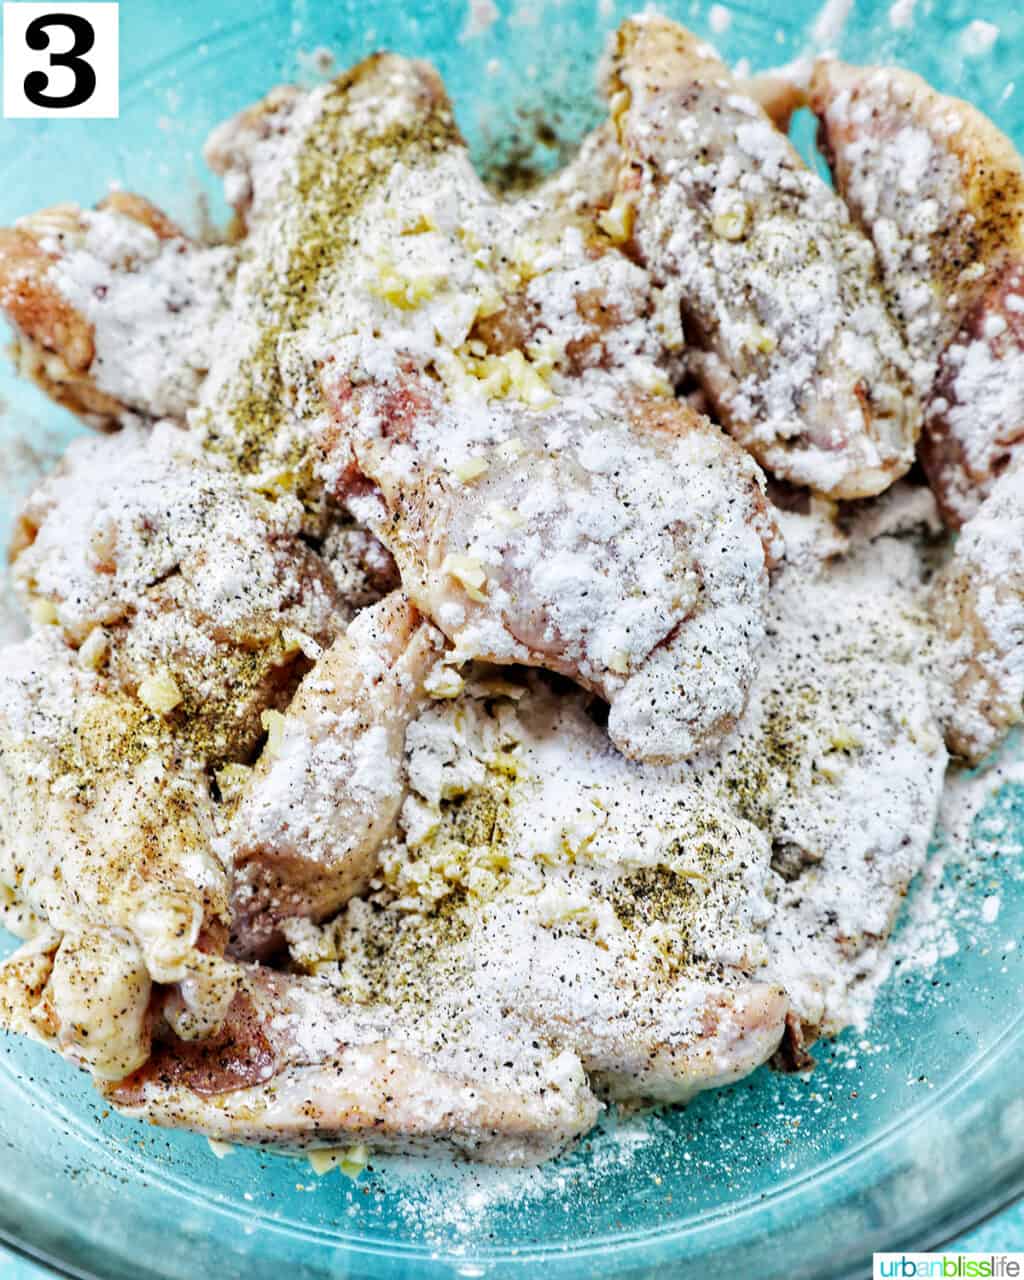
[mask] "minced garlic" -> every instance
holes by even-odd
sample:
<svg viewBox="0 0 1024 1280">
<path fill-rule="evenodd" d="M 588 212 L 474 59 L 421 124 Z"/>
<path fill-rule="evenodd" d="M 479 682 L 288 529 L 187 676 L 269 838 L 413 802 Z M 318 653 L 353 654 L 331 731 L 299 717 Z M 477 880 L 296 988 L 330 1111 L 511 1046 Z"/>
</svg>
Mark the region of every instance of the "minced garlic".
<svg viewBox="0 0 1024 1280">
<path fill-rule="evenodd" d="M 182 702 L 183 696 L 177 683 L 169 671 L 162 668 L 142 681 L 138 688 L 138 699 L 152 712 L 159 715 L 166 715 Z"/>
<path fill-rule="evenodd" d="M 487 574 L 480 560 L 472 556 L 455 553 L 448 553 L 441 566 L 442 572 L 446 573 L 460 583 L 471 599 L 478 602 L 486 602 L 486 597 L 483 590 L 487 580 Z"/>
<path fill-rule="evenodd" d="M 284 726 L 285 719 L 282 713 L 275 710 L 269 709 L 261 712 L 261 723 L 267 734 L 267 738 L 264 750 L 271 760 L 278 755 L 283 738 Z"/>
</svg>

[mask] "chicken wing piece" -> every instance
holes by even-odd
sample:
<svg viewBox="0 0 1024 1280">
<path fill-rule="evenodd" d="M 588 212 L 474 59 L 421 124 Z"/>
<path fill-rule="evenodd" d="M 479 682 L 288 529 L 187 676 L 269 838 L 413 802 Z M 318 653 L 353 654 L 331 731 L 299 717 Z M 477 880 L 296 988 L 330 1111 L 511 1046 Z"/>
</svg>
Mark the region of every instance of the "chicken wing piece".
<svg viewBox="0 0 1024 1280">
<path fill-rule="evenodd" d="M 325 441 L 324 475 L 355 513 L 393 552 L 411 601 L 455 642 L 455 659 L 476 658 L 541 666 L 578 680 L 610 702 L 609 734 L 625 755 L 646 760 L 678 760 L 725 733 L 742 711 L 756 666 L 770 566 L 778 549 L 758 470 L 739 448 L 682 403 L 662 398 L 599 401 L 568 397 L 546 409 L 528 410 L 468 387 L 448 398 L 438 383 L 410 372 L 396 381 L 355 386 L 343 377 L 333 391 L 338 433 Z"/>
<path fill-rule="evenodd" d="M 38 622 L 57 625 L 84 662 L 106 671 L 129 694 L 160 714 L 188 738 L 198 755 L 214 764 L 248 760 L 263 733 L 262 712 L 286 705 L 302 674 L 350 617 L 327 568 L 299 537 L 301 513 L 290 498 L 272 502 L 250 491 L 241 479 L 194 454 L 184 433 L 163 425 L 151 434 L 129 430 L 115 438 L 86 438 L 73 445 L 55 474 L 43 482 L 23 507 L 14 541 L 13 579 Z"/>
<path fill-rule="evenodd" d="M 974 764 L 996 747 L 1011 726 L 1022 721 L 1024 694 L 1024 464 L 1018 462 L 995 484 L 975 515 L 963 526 L 949 562 L 936 577 L 931 603 L 945 646 L 940 652 L 940 671 L 948 688 L 941 714 L 950 751 Z"/>
<path fill-rule="evenodd" d="M 215 1018 L 225 996 L 218 953 L 223 950 L 229 923 L 228 878 L 211 849 L 216 824 L 205 768 L 176 742 L 163 719 L 78 662 L 53 627 L 5 649 L 0 664 L 0 881 L 57 933 L 80 939 L 97 931 L 124 940 L 125 971 L 136 972 L 134 956 L 140 955 L 153 982 L 188 983 L 187 998 L 197 1017 Z M 89 950 L 77 947 L 84 965 Z M 73 966 L 59 961 L 58 972 Z"/>
<path fill-rule="evenodd" d="M 235 954 L 266 955 L 282 944 L 281 922 L 288 917 L 327 918 L 354 895 L 363 892 L 375 870 L 379 847 L 392 831 L 404 795 L 401 772 L 406 725 L 427 698 L 423 682 L 443 651 L 443 636 L 420 617 L 402 593 L 396 593 L 361 614 L 306 675 L 285 715 L 272 727 L 268 745 L 252 773 L 226 839 L 218 846 L 235 869 L 232 893 Z"/>
<path fill-rule="evenodd" d="M 1024 256 L 995 273 L 988 288 L 965 314 L 961 327 L 939 358 L 932 394 L 926 404 L 925 425 L 919 448 L 920 457 L 946 523 L 957 529 L 976 515 L 1001 475 L 1023 455 L 1024 433 Z"/>
<path fill-rule="evenodd" d="M 842 203 L 822 180 L 806 168 L 794 149 L 707 46 L 665 18 L 631 19 L 619 33 L 610 68 L 611 107 L 623 154 L 616 202 L 636 256 L 681 307 L 687 339 L 698 351 L 693 367 L 727 429 L 772 472 L 834 498 L 864 497 L 880 492 L 910 467 L 920 426 L 920 407 L 911 387 L 907 352 L 886 305 L 871 244 L 852 224 Z"/>
<path fill-rule="evenodd" d="M 452 173 L 475 198 L 483 187 L 472 171 L 437 74 L 428 65 L 391 55 L 374 55 L 329 85 L 259 109 L 230 125 L 210 149 L 214 164 L 230 174 L 250 230 L 242 248 L 233 297 L 233 330 L 217 355 L 192 422 L 204 443 L 267 488 L 300 495 L 311 527 L 317 523 L 319 494 L 308 464 L 318 422 L 324 410 L 317 369 L 354 330 L 348 300 L 357 278 L 374 284 L 377 294 L 359 290 L 360 300 L 373 302 L 381 319 L 416 313 L 419 341 L 432 349 L 438 342 L 432 320 L 449 339 L 461 323 L 467 332 L 477 309 L 469 278 L 450 281 L 457 293 L 466 286 L 453 319 L 447 291 L 443 308 L 432 309 L 429 297 L 458 266 L 472 275 L 474 250 L 462 244 L 460 263 L 437 262 L 409 296 L 388 250 L 417 252 L 444 243 L 460 217 L 460 194 Z M 444 234 L 422 216 L 418 200 L 433 198 L 444 221 Z"/>
<path fill-rule="evenodd" d="M 354 997 L 388 1005 L 409 1036 L 449 1047 L 455 1027 L 463 1044 L 486 1044 L 503 1018 L 519 1027 L 518 1036 L 573 1052 L 601 1092 L 619 1099 L 677 1102 L 745 1075 L 773 1053 L 783 1032 L 788 1003 L 778 985 L 759 979 L 767 958 L 763 938 L 770 848 L 762 833 L 734 817 L 702 783 L 666 770 L 636 766 L 611 749 L 581 693 L 556 693 L 537 675 L 521 684 L 504 669 L 473 669 L 462 694 L 429 707 L 408 728 L 406 742 L 409 791 L 400 822 L 401 837 L 382 850 L 379 893 L 312 938 L 308 930 L 288 931 L 296 960 Z"/>
<path fill-rule="evenodd" d="M 916 367 L 915 378 L 926 403 L 920 454 L 948 522 L 956 527 L 971 517 L 1016 449 L 1024 424 L 1022 329 L 1019 312 L 1024 308 L 1024 167 L 1011 142 L 981 113 L 963 101 L 939 94 L 917 75 L 899 69 L 849 66 L 826 58 L 815 65 L 810 103 L 820 120 L 820 141 L 842 196 L 875 243 L 886 283 L 899 309 Z"/>
<path fill-rule="evenodd" d="M 548 931 L 525 941 L 518 981 L 508 986 L 523 1017 L 538 1029 L 578 1055 L 599 1094 L 621 1102 L 682 1104 L 706 1089 L 725 1087 L 743 1078 L 770 1059 L 783 1039 L 790 1000 L 779 984 L 752 981 L 737 975 L 714 982 L 695 981 L 667 983 L 654 966 L 638 964 L 587 941 L 561 935 L 557 945 L 565 953 L 555 956 Z"/>
<path fill-rule="evenodd" d="M 239 240 L 246 235 L 273 210 L 275 192 L 281 178 L 280 165 L 283 151 L 291 146 L 294 134 L 302 127 L 300 113 L 308 104 L 308 95 L 296 85 L 278 85 L 260 101 L 243 110 L 214 129 L 203 148 L 203 157 L 211 171 L 222 178 L 225 198 L 235 213 L 235 235 Z"/>
<path fill-rule="evenodd" d="M 453 1071 L 391 1037 L 383 1016 L 340 1003 L 327 984 L 259 969 L 240 970 L 239 989 L 223 1029 L 216 1039 L 190 1044 L 168 1037 L 155 1045 L 152 1057 L 134 1076 L 103 1089 L 108 1100 L 122 1112 L 159 1124 L 193 1129 L 219 1139 L 300 1149 L 366 1143 L 375 1150 L 420 1153 L 442 1150 L 497 1164 L 528 1165 L 555 1156 L 594 1123 L 599 1107 L 574 1056 L 522 1045 L 475 1045 L 475 1066 Z M 487 1050 L 500 1047 L 506 1058 L 491 1057 Z"/>
<path fill-rule="evenodd" d="M 198 246 L 154 206 L 140 196 L 115 191 L 93 211 L 62 204 L 20 220 L 13 229 L 0 231 L 0 305 L 16 332 L 15 352 L 19 370 L 59 402 L 98 426 L 115 427 L 127 414 L 182 419 L 196 400 L 225 312 L 235 255 L 231 248 Z"/>
<path fill-rule="evenodd" d="M 149 1011 L 152 983 L 141 952 L 128 936 L 86 929 L 60 935 L 46 929 L 0 965 L 0 1027 L 35 1038 L 100 1079 L 119 1080 L 139 1068 L 149 1057 L 151 1040 Z"/>
<path fill-rule="evenodd" d="M 771 843 L 773 913 L 765 931 L 770 960 L 763 976 L 784 986 L 793 1007 L 787 1046 L 799 1066 L 802 1049 L 820 1035 L 832 1035 L 858 1019 L 888 969 L 884 948 L 911 879 L 924 866 L 940 800 L 947 759 L 939 721 L 933 709 L 930 668 L 935 636 L 924 598 L 925 563 L 914 538 L 902 533 L 852 547 L 845 557 L 821 561 L 804 555 L 782 569 L 772 590 L 762 662 L 745 714 L 734 734 L 705 765 L 740 814 L 763 831 Z"/>
</svg>

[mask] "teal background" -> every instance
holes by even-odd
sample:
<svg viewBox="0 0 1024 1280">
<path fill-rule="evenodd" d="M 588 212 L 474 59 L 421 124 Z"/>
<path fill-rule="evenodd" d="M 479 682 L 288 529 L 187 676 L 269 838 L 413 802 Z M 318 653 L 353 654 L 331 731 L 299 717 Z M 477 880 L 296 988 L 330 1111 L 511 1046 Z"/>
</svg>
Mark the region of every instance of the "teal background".
<svg viewBox="0 0 1024 1280">
<path fill-rule="evenodd" d="M 928 975 L 897 975 L 887 987 L 865 1032 L 851 1030 L 825 1049 L 810 1081 L 766 1074 L 639 1128 L 607 1126 L 588 1144 L 538 1177 L 521 1176 L 522 1198 L 501 1198 L 495 1177 L 470 1170 L 381 1160 L 356 1187 L 335 1175 L 322 1181 L 282 1158 L 241 1151 L 220 1163 L 191 1135 L 157 1133 L 102 1114 L 85 1080 L 35 1046 L 0 1037 L 0 1232 L 101 1275 L 310 1280 L 324 1276 L 600 1276 L 803 1277 L 862 1274 L 872 1248 L 928 1246 L 957 1235 L 962 1248 L 1024 1248 L 1024 1213 L 1017 1207 L 965 1236 L 964 1228 L 1024 1188 L 1024 948 L 1007 944 L 1024 938 L 1024 803 L 1010 786 L 984 811 L 976 829 L 977 865 L 948 873 L 967 909 L 956 927 L 959 949 Z M 498 0 L 499 18 L 483 38 L 461 41 L 466 4 L 423 0 L 176 4 L 126 0 L 122 4 L 122 118 L 111 122 L 0 122 L 0 222 L 68 196 L 90 203 L 113 178 L 152 195 L 180 219 L 193 221 L 198 191 L 217 197 L 203 173 L 198 147 L 211 124 L 302 69 L 299 54 L 324 44 L 345 63 L 382 44 L 436 59 L 453 94 L 460 122 L 484 168 L 503 159 L 503 139 L 530 134 L 537 117 L 554 120 L 560 139 L 576 138 L 598 113 L 592 73 L 606 33 L 641 0 Z M 1024 13 L 1015 4 L 919 3 L 913 31 L 894 32 L 884 3 L 856 3 L 841 48 L 851 59 L 892 59 L 912 66 L 979 104 L 1024 142 Z M 79 427 L 1 371 L 0 446 L 20 445 L 0 465 L 0 527 L 4 527 L 41 454 L 49 458 Z M 730 5 L 733 23 L 716 41 L 727 57 L 765 66 L 806 51 L 814 1 Z M 966 58 L 959 32 L 977 16 L 1000 23 L 1000 37 L 986 58 Z M 665 9 L 708 35 L 710 4 L 672 0 Z M 976 907 L 995 885 L 1003 902 L 997 922 L 982 922 Z M 24 1265 L 0 1253 L 0 1275 L 19 1275 Z M 536 144 L 536 158 L 554 164 L 560 149 Z"/>
</svg>

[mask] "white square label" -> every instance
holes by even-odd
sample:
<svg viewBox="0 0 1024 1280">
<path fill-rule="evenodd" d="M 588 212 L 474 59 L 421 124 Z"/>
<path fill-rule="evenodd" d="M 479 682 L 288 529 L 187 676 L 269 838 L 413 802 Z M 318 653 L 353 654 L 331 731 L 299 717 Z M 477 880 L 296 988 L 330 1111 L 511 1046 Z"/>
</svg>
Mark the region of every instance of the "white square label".
<svg viewBox="0 0 1024 1280">
<path fill-rule="evenodd" d="M 118 4 L 107 2 L 63 4 L 56 0 L 49 3 L 3 2 L 3 114 L 5 118 L 117 118 L 119 110 L 118 65 Z"/>
</svg>

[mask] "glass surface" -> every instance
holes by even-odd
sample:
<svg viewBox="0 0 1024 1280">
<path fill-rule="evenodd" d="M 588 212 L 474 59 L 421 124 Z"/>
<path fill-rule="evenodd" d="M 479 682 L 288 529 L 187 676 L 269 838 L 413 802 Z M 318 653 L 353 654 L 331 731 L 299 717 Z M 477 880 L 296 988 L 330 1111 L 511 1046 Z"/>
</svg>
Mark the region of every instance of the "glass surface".
<svg viewBox="0 0 1024 1280">
<path fill-rule="evenodd" d="M 1024 792 L 1010 784 L 980 814 L 974 836 L 986 859 L 979 869 L 950 871 L 968 907 L 955 927 L 957 949 L 928 974 L 894 972 L 867 1027 L 819 1047 L 819 1066 L 808 1078 L 759 1073 L 737 1088 L 703 1096 L 683 1111 L 607 1124 L 565 1159 L 536 1172 L 493 1171 L 421 1161 L 377 1160 L 356 1184 L 336 1172 L 319 1180 L 304 1162 L 240 1149 L 219 1161 L 203 1139 L 141 1127 L 106 1113 L 84 1077 L 35 1045 L 0 1036 L 0 1234 L 74 1274 L 189 1278 L 203 1274 L 265 1278 L 526 1275 L 561 1277 L 676 1275 L 802 1277 L 864 1274 L 871 1249 L 933 1245 L 968 1227 L 1024 1190 L 1024 901 Z M 462 40 L 469 5 L 297 1 L 264 7 L 238 3 L 173 6 L 135 0 L 122 6 L 122 118 L 111 122 L 0 124 L 0 222 L 62 198 L 92 202 L 112 178 L 147 193 L 188 222 L 208 181 L 198 152 L 209 126 L 309 63 L 300 56 L 326 45 L 343 64 L 382 44 L 438 62 L 478 159 L 494 166 L 510 156 L 499 144 L 513 132 L 532 138 L 538 119 L 555 120 L 560 139 L 572 140 L 597 116 L 593 71 L 606 34 L 634 5 L 502 0 L 500 19 L 482 36 Z M 989 55 L 967 58 L 960 33 L 978 12 L 966 4 L 919 0 L 912 30 L 895 30 L 885 4 L 859 3 L 839 46 L 849 59 L 896 59 L 978 103 L 1024 143 L 1024 87 L 1007 89 L 1020 67 L 1024 15 L 1008 2 L 983 15 L 1002 29 Z M 5 366 L 0 389 L 0 515 L 6 530 L 17 496 L 79 426 L 31 390 L 12 381 Z M 731 6 L 732 22 L 714 37 L 725 56 L 765 67 L 802 53 L 816 5 L 792 2 Z M 710 8 L 682 1 L 666 9 L 709 36 Z M 995 893 L 1001 905 L 992 921 L 978 904 Z M 537 142 L 539 158 L 555 161 L 559 149 Z"/>
</svg>

